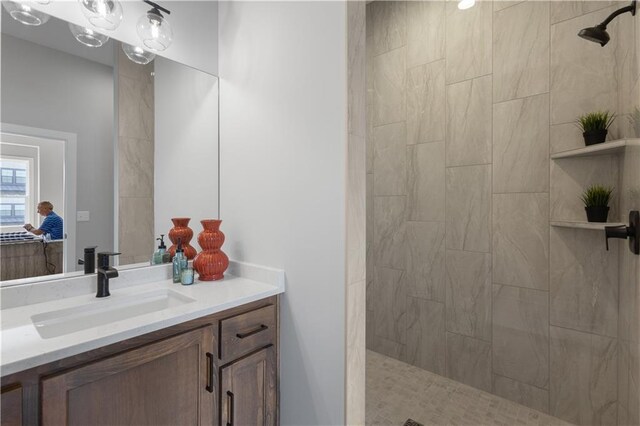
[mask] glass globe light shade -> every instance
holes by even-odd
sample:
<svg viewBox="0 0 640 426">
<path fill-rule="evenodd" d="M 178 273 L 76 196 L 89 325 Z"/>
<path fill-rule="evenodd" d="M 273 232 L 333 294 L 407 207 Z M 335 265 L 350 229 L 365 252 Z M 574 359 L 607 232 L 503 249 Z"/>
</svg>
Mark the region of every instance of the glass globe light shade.
<svg viewBox="0 0 640 426">
<path fill-rule="evenodd" d="M 169 22 L 156 10 L 152 9 L 144 15 L 138 20 L 136 28 L 139 36 L 145 47 L 153 51 L 163 51 L 170 46 L 173 36 L 173 31 Z"/>
<path fill-rule="evenodd" d="M 143 65 L 148 64 L 155 59 L 155 54 L 147 51 L 137 46 L 133 46 L 122 42 L 122 48 L 126 56 L 132 61 L 138 64 Z"/>
<path fill-rule="evenodd" d="M 84 27 L 69 23 L 69 28 L 71 32 L 77 41 L 84 45 L 91 47 L 101 47 L 109 40 L 108 36 L 98 33 L 93 30 Z"/>
<path fill-rule="evenodd" d="M 98 28 L 106 30 L 115 30 L 120 24 L 123 18 L 122 6 L 118 0 L 79 0 L 82 12 L 92 25 Z"/>
<path fill-rule="evenodd" d="M 458 9 L 463 10 L 469 9 L 475 5 L 475 0 L 460 0 L 458 3 Z"/>
<path fill-rule="evenodd" d="M 35 2 L 41 4 L 46 5 L 50 3 L 50 0 L 35 0 Z"/>
<path fill-rule="evenodd" d="M 31 26 L 38 26 L 47 22 L 50 18 L 50 16 L 42 12 L 40 12 L 25 4 L 20 2 L 8 1 L 2 1 L 2 4 L 12 18 L 23 24 Z"/>
</svg>

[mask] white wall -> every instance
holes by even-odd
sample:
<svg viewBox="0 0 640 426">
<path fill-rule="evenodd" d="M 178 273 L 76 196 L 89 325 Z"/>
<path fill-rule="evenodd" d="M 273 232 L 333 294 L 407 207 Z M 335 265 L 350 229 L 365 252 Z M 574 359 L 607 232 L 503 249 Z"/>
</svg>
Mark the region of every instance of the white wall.
<svg viewBox="0 0 640 426">
<path fill-rule="evenodd" d="M 76 253 L 81 253 L 84 247 L 97 245 L 101 251 L 113 249 L 113 175 L 114 171 L 113 152 L 114 102 L 113 69 L 109 67 L 3 34 L 1 42 L 2 52 L 1 85 L 2 89 L 0 122 L 77 134 L 77 209 L 90 211 L 91 221 L 77 223 Z M 67 216 L 76 212 L 64 212 Z"/>
<path fill-rule="evenodd" d="M 167 234 L 172 225 L 170 218 L 175 217 L 191 217 L 190 226 L 196 236 L 202 229 L 199 220 L 218 217 L 218 81 L 216 77 L 163 58 L 157 58 L 154 63 L 155 112 L 154 189 L 155 235 Z M 198 248 L 195 236 L 192 245 Z"/>
<path fill-rule="evenodd" d="M 194 1 L 184 0 L 182 1 L 159 1 L 160 5 L 170 10 L 171 14 L 166 16 L 172 26 L 174 35 L 172 45 L 160 54 L 165 57 L 174 60 L 216 75 L 218 71 L 217 57 L 218 9 L 217 1 L 206 0 Z M 123 42 L 140 46 L 140 40 L 136 32 L 136 24 L 139 18 L 151 7 L 139 0 L 125 0 L 121 1 L 123 8 L 123 19 L 119 27 L 113 31 L 98 31 Z M 30 6 L 63 20 L 84 26 L 90 25 L 83 14 L 77 1 L 67 1 L 55 0 L 46 5 L 31 2 Z"/>
<path fill-rule="evenodd" d="M 224 248 L 231 258 L 283 268 L 287 279 L 281 312 L 281 424 L 286 425 L 335 425 L 344 423 L 345 349 L 345 225 L 346 97 L 346 3 L 334 2 L 220 2 L 219 52 L 221 107 L 221 220 L 227 239 Z"/>
</svg>

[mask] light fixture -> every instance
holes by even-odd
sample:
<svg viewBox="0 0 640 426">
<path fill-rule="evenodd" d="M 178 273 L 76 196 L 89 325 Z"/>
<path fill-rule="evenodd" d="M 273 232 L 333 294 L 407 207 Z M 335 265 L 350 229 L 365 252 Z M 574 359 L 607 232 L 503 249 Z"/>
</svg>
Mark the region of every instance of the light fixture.
<svg viewBox="0 0 640 426">
<path fill-rule="evenodd" d="M 46 5 L 50 3 L 50 0 L 35 0 L 35 2 L 43 5 Z"/>
<path fill-rule="evenodd" d="M 2 1 L 2 4 L 13 19 L 23 24 L 31 26 L 38 26 L 47 22 L 50 18 L 50 16 L 42 12 L 38 11 L 23 3 L 11 1 Z"/>
<path fill-rule="evenodd" d="M 126 56 L 132 61 L 138 64 L 145 65 L 149 63 L 154 60 L 155 54 L 147 51 L 137 46 L 133 46 L 122 42 L 122 48 Z"/>
<path fill-rule="evenodd" d="M 82 12 L 92 25 L 98 28 L 106 30 L 115 30 L 120 24 L 123 18 L 122 6 L 118 0 L 79 0 Z"/>
<path fill-rule="evenodd" d="M 460 0 L 458 3 L 458 9 L 463 10 L 469 9 L 475 5 L 475 0 Z"/>
<path fill-rule="evenodd" d="M 137 32 L 145 47 L 153 51 L 163 51 L 169 47 L 172 41 L 173 33 L 172 29 L 168 21 L 163 17 L 162 12 L 170 15 L 170 11 L 148 0 L 143 1 L 153 7 L 137 21 Z"/>
<path fill-rule="evenodd" d="M 629 12 L 635 17 L 636 11 L 636 0 L 633 0 L 630 5 L 616 10 L 612 13 L 601 23 L 594 27 L 583 28 L 578 34 L 579 37 L 599 44 L 603 47 L 610 41 L 610 37 L 606 29 L 608 24 L 616 17 L 621 14 Z"/>
<path fill-rule="evenodd" d="M 98 33 L 91 29 L 73 24 L 74 23 L 69 23 L 68 25 L 71 32 L 77 41 L 84 45 L 91 47 L 101 47 L 109 40 L 108 36 Z"/>
</svg>

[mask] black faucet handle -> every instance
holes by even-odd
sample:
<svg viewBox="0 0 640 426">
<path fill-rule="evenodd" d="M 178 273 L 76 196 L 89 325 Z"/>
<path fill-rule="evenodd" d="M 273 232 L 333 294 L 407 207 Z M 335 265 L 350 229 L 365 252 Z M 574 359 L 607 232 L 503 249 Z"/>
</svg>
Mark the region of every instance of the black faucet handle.
<svg viewBox="0 0 640 426">
<path fill-rule="evenodd" d="M 97 254 L 98 258 L 98 267 L 104 269 L 108 268 L 110 267 L 109 262 L 109 258 L 112 256 L 120 255 L 122 253 L 116 252 L 101 252 Z"/>
<path fill-rule="evenodd" d="M 605 236 L 606 250 L 609 251 L 609 243 L 608 245 L 609 238 L 615 238 L 626 239 L 628 236 L 628 229 L 626 225 L 617 225 L 615 226 L 605 226 Z"/>
</svg>

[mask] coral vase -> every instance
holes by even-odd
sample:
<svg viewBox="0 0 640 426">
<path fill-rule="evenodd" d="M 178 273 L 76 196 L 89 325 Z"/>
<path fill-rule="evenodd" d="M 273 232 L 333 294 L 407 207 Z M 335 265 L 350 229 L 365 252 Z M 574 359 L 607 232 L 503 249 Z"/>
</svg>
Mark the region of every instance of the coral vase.
<svg viewBox="0 0 640 426">
<path fill-rule="evenodd" d="M 204 229 L 198 236 L 198 242 L 203 250 L 196 257 L 193 264 L 199 275 L 199 280 L 204 281 L 210 281 L 222 279 L 229 264 L 229 260 L 226 254 L 220 250 L 225 240 L 225 235 L 219 230 L 222 220 L 209 220 L 202 220 L 201 223 Z"/>
<path fill-rule="evenodd" d="M 190 218 L 171 218 L 174 226 L 168 233 L 169 238 L 172 243 L 168 251 L 173 259 L 177 248 L 178 240 L 181 241 L 184 254 L 189 261 L 196 256 L 196 249 L 189 244 L 193 236 L 193 230 L 187 226 L 189 225 Z"/>
</svg>

